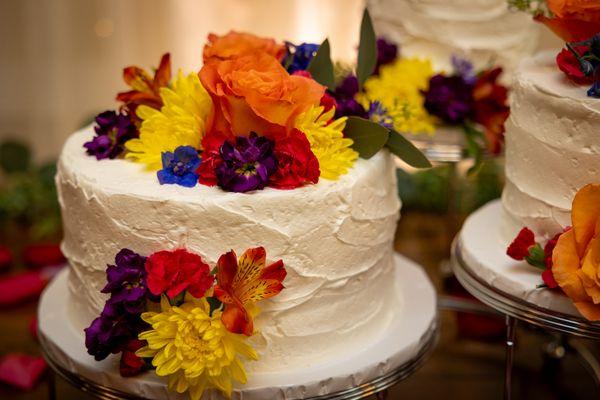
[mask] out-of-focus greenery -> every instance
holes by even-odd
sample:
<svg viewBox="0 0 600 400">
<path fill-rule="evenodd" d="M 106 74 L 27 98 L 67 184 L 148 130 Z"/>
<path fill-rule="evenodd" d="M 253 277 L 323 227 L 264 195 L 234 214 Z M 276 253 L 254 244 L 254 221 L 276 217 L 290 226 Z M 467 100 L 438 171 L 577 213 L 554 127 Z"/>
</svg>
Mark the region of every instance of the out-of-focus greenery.
<svg viewBox="0 0 600 400">
<path fill-rule="evenodd" d="M 503 174 L 501 165 L 494 159 L 482 161 L 475 172 L 467 174 L 461 174 L 455 165 L 442 165 L 429 169 L 411 173 L 401 169 L 397 170 L 399 194 L 403 203 L 403 210 L 414 210 L 439 213 L 447 213 L 452 206 L 453 211 L 464 214 L 468 214 L 490 201 L 500 197 L 503 185 Z"/>
<path fill-rule="evenodd" d="M 49 163 L 41 165 L 34 165 L 31 160 L 31 152 L 27 146 L 16 141 L 7 141 L 0 144 L 0 227 L 5 232 L 16 225 L 28 230 L 32 239 L 38 240 L 50 237 L 55 237 L 59 234 L 61 227 L 60 213 L 54 180 L 56 170 L 55 163 Z"/>
</svg>

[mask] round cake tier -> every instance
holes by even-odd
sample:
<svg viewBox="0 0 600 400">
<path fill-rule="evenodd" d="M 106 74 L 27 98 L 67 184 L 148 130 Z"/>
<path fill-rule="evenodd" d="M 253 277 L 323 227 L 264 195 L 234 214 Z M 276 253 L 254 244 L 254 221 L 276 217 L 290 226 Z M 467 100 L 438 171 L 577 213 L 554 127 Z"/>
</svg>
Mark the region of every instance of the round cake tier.
<svg viewBox="0 0 600 400">
<path fill-rule="evenodd" d="M 537 44 L 538 28 L 527 14 L 511 12 L 505 0 L 430 0 L 426 1 L 414 0 L 368 0 L 368 6 L 374 21 L 377 33 L 402 44 L 402 55 L 430 57 L 437 68 L 448 70 L 451 55 L 459 55 L 467 58 L 474 62 L 477 68 L 487 68 L 492 63 L 502 65 L 509 71 L 516 67 L 519 60 L 533 52 Z"/>
<path fill-rule="evenodd" d="M 506 131 L 506 185 L 502 198 L 506 217 L 504 221 L 504 239 L 509 242 L 521 227 L 527 226 L 541 236 L 550 237 L 570 224 L 570 212 L 572 200 L 577 190 L 587 184 L 600 181 L 600 101 L 586 96 L 587 87 L 572 84 L 555 64 L 555 52 L 540 54 L 523 62 L 516 72 L 511 101 L 511 112 Z"/>
<path fill-rule="evenodd" d="M 369 160 L 358 160 L 350 171 L 337 181 L 322 180 L 317 184 L 293 190 L 267 189 L 246 194 L 226 192 L 217 187 L 197 186 L 193 188 L 159 184 L 155 173 L 145 171 L 142 165 L 119 159 L 98 161 L 84 152 L 83 143 L 93 137 L 93 129 L 89 127 L 72 136 L 66 143 L 59 161 L 57 183 L 63 215 L 64 237 L 62 248 L 71 265 L 69 287 L 77 307 L 82 329 L 100 313 L 106 298 L 99 292 L 106 282 L 105 269 L 121 248 L 128 248 L 145 255 L 161 250 L 185 248 L 200 255 L 213 266 L 220 255 L 232 249 L 239 254 L 249 247 L 265 246 L 269 260 L 283 259 L 288 273 L 284 283 L 286 288 L 279 296 L 261 303 L 262 312 L 256 322 L 258 333 L 252 338 L 262 360 L 253 364 L 255 370 L 265 371 L 284 368 L 306 368 L 374 340 L 391 319 L 392 311 L 400 306 L 393 295 L 393 254 L 392 245 L 400 204 L 397 196 L 394 161 L 385 150 Z"/>
</svg>

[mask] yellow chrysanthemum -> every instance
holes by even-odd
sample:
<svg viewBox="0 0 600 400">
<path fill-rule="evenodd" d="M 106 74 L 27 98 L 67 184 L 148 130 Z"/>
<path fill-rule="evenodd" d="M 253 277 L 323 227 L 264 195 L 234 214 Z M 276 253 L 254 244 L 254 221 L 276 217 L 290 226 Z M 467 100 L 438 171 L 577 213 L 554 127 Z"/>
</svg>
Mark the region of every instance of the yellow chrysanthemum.
<svg viewBox="0 0 600 400">
<path fill-rule="evenodd" d="M 147 341 L 148 345 L 135 353 L 141 357 L 152 357 L 152 365 L 156 367 L 156 375 L 161 376 L 168 376 L 169 389 L 182 393 L 188 391 L 191 400 L 199 400 L 205 389 L 216 388 L 226 395 L 231 396 L 233 380 L 243 383 L 247 381 L 246 373 L 239 356 L 254 360 L 259 358 L 252 347 L 245 342 L 246 336 L 230 333 L 221 322 L 221 311 L 214 311 L 211 317 L 209 304 L 205 298 L 199 299 L 188 296 L 181 306 L 171 306 L 164 296 L 161 302 L 161 312 L 147 312 L 142 314 L 142 319 L 151 325 L 153 329 L 141 333 L 138 339 Z"/>
<path fill-rule="evenodd" d="M 212 106 L 211 98 L 200 82 L 197 74 L 193 73 L 186 76 L 180 71 L 171 88 L 160 88 L 160 95 L 164 104 L 160 111 L 147 106 L 140 106 L 136 111 L 137 115 L 143 120 L 140 131 L 140 137 L 126 142 L 125 146 L 128 151 L 126 158 L 145 164 L 149 170 L 161 170 L 161 153 L 167 151 L 172 151 L 179 146 L 188 145 L 200 149 L 200 143 L 205 131 L 205 122 Z"/>
<path fill-rule="evenodd" d="M 364 107 L 368 108 L 371 102 L 379 101 L 385 108 L 388 114 L 393 120 L 394 129 L 399 132 L 410 133 L 433 133 L 435 119 L 429 115 L 423 105 L 424 101 L 421 91 L 427 89 L 429 80 L 433 74 L 433 70 L 430 61 L 416 58 L 401 58 L 390 64 L 381 67 L 379 75 L 368 78 L 364 85 L 364 93 L 359 94 L 357 99 Z"/>
<path fill-rule="evenodd" d="M 326 112 L 322 106 L 313 106 L 305 112 L 298 116 L 295 122 L 295 128 L 305 133 L 311 146 L 312 150 L 319 162 L 321 176 L 319 177 L 330 180 L 337 180 L 339 176 L 347 173 L 349 168 L 351 168 L 358 157 L 358 153 L 351 148 L 353 141 L 348 138 L 344 138 L 343 132 L 347 118 L 343 117 L 329 122 L 332 118 L 335 111 L 333 108 Z"/>
</svg>

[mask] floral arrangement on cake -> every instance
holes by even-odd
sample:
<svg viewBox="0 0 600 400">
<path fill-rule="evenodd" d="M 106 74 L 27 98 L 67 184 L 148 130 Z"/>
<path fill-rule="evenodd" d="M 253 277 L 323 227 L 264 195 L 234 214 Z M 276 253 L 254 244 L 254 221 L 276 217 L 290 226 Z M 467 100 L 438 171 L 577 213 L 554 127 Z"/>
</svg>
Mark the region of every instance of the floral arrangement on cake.
<svg viewBox="0 0 600 400">
<path fill-rule="evenodd" d="M 256 302 L 277 295 L 284 287 L 282 282 L 287 274 L 282 259 L 267 265 L 265 248 L 260 247 L 247 250 L 238 258 L 233 250 L 221 255 L 215 267 L 211 268 L 200 256 L 184 249 L 158 251 L 146 257 L 127 249 L 120 250 L 115 257 L 115 263 L 106 268 L 107 284 L 101 291 L 109 296 L 102 312 L 85 331 L 85 343 L 89 354 L 101 361 L 111 354 L 120 354 L 120 374 L 127 377 L 152 369 L 156 375 L 168 378 L 168 389 L 181 393 L 188 392 L 191 400 L 199 400 L 206 389 L 217 389 L 227 396 L 231 395 L 233 382 L 245 383 L 247 378 L 244 366 L 244 360 L 258 360 L 258 354 L 246 340 L 256 332 L 253 321 L 260 311 Z"/>
<path fill-rule="evenodd" d="M 578 191 L 573 200 L 571 214 L 572 226 L 558 233 L 543 246 L 536 241 L 534 233 L 529 228 L 523 228 L 507 249 L 508 256 L 517 260 L 526 260 L 530 265 L 543 269 L 542 278 L 546 286 L 551 289 L 560 290 L 571 299 L 582 316 L 591 321 L 600 321 L 600 243 L 600 184 L 589 184 Z"/>
<path fill-rule="evenodd" d="M 385 147 L 415 167 L 429 167 L 430 163 L 414 146 L 383 120 L 344 112 L 345 102 L 331 95 L 336 92 L 328 39 L 320 45 L 303 43 L 299 45 L 232 31 L 224 36 L 210 35 L 203 51 L 203 65 L 199 72 L 186 75 L 181 72 L 172 78 L 170 55 L 165 53 L 153 75 L 137 67 L 126 67 L 122 76 L 131 90 L 117 94 L 120 110 L 103 112 L 96 117 L 94 138 L 84 144 L 87 153 L 101 159 L 121 157 L 145 165 L 147 170 L 156 172 L 159 184 L 175 184 L 190 188 L 197 185 L 218 186 L 226 191 L 245 192 L 266 188 L 289 189 L 317 183 L 320 179 L 337 180 L 351 169 L 358 157 L 369 158 Z M 366 10 L 362 25 L 356 72 L 360 85 L 376 71 L 378 55 L 385 58 L 385 54 L 377 51 L 375 35 Z M 403 129 L 409 125 L 395 125 Z"/>
<path fill-rule="evenodd" d="M 543 1 L 521 0 L 509 0 L 509 4 L 518 9 L 529 11 L 533 14 L 535 19 L 543 23 L 562 39 L 566 41 L 566 48 L 562 49 L 556 58 L 557 65 L 570 81 L 579 85 L 591 85 L 587 92 L 588 97 L 600 98 L 600 2 L 587 0 L 547 0 Z"/>
</svg>

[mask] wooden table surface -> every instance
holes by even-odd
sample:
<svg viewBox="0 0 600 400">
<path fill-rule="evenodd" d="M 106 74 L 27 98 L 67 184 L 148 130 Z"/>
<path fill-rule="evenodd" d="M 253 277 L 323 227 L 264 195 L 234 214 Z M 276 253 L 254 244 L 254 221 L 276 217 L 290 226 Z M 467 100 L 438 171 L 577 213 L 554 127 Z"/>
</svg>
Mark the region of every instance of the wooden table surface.
<svg viewBox="0 0 600 400">
<path fill-rule="evenodd" d="M 504 349 L 501 340 L 475 340 L 466 338 L 460 333 L 454 312 L 441 312 L 441 339 L 430 360 L 413 376 L 395 386 L 391 391 L 390 399 L 426 399 L 465 400 L 476 399 L 489 400 L 502 399 L 504 360 Z M 544 366 L 541 348 L 548 342 L 548 335 L 521 325 L 518 331 L 514 376 L 514 399 L 539 400 L 574 400 L 599 398 L 600 393 L 590 376 L 574 357 L 568 357 L 562 361 L 557 371 Z M 448 224 L 446 219 L 441 216 L 421 213 L 404 213 L 400 222 L 396 240 L 396 250 L 422 264 L 435 284 L 441 291 L 443 286 L 443 276 L 439 264 L 449 256 L 449 244 L 457 227 Z M 39 354 L 37 344 L 29 335 L 28 326 L 37 309 L 34 302 L 11 309 L 0 310 L 0 354 L 11 352 L 21 352 L 29 354 Z M 47 383 L 43 380 L 33 391 L 22 392 L 0 384 L 0 399 L 11 400 L 47 399 Z M 58 400 L 82 400 L 91 399 L 87 395 L 58 380 Z"/>
</svg>

